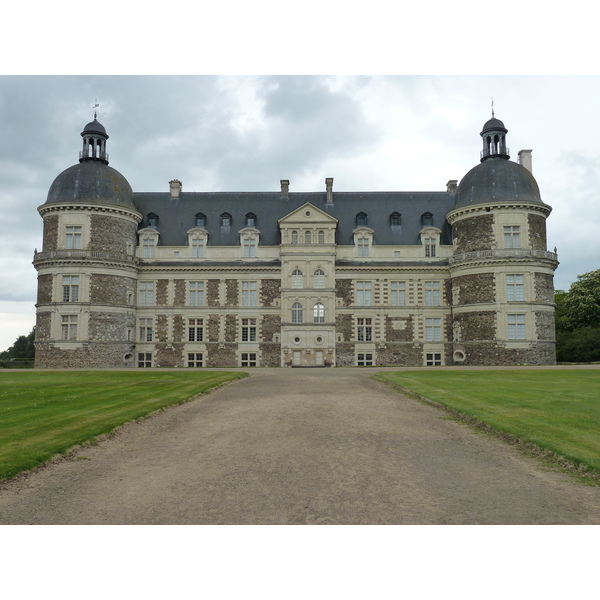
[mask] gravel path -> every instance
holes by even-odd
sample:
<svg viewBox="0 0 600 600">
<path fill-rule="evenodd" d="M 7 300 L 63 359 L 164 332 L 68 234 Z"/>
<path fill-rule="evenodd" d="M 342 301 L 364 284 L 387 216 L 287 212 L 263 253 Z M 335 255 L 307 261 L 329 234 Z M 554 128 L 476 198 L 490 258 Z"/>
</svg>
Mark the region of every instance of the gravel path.
<svg viewBox="0 0 600 600">
<path fill-rule="evenodd" d="M 565 474 L 547 471 L 533 459 L 523 457 L 506 444 L 448 419 L 444 412 L 403 397 L 386 386 L 368 379 L 373 371 L 356 369 L 255 369 L 250 378 L 225 386 L 206 396 L 120 429 L 114 437 L 78 452 L 73 459 L 58 463 L 8 484 L 0 492 L 0 524 L 600 524 L 600 489 L 581 485 Z"/>
</svg>

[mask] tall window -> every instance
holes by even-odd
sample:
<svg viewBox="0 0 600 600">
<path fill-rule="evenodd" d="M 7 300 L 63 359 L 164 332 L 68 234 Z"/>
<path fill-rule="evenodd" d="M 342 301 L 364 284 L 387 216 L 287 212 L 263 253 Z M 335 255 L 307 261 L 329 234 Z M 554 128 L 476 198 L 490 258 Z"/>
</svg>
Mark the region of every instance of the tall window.
<svg viewBox="0 0 600 600">
<path fill-rule="evenodd" d="M 317 269 L 314 273 L 313 281 L 315 290 L 316 289 L 321 289 L 325 288 L 325 274 L 323 270 L 319 269 Z"/>
<path fill-rule="evenodd" d="M 318 244 L 324 244 L 325 242 L 325 232 L 321 230 L 318 233 Z"/>
<path fill-rule="evenodd" d="M 78 319 L 77 315 L 63 315 L 61 319 L 61 336 L 63 340 L 77 340 L 77 323 Z"/>
<path fill-rule="evenodd" d="M 359 238 L 357 241 L 357 247 L 358 257 L 368 257 L 369 255 L 369 240 L 366 238 Z"/>
<path fill-rule="evenodd" d="M 524 290 L 524 275 L 506 275 L 507 295 L 507 301 L 522 301 L 525 299 Z"/>
<path fill-rule="evenodd" d="M 305 231 L 305 244 L 309 245 L 312 244 L 312 234 L 310 230 L 306 230 L 308 231 Z"/>
<path fill-rule="evenodd" d="M 241 334 L 241 340 L 244 342 L 255 342 L 257 338 L 257 329 L 256 324 L 257 320 L 254 318 L 246 318 L 242 319 Z"/>
<path fill-rule="evenodd" d="M 520 226 L 504 226 L 504 248 L 520 248 Z"/>
<path fill-rule="evenodd" d="M 189 302 L 189 306 L 204 306 L 204 282 L 192 282 L 194 281 L 188 283 Z"/>
<path fill-rule="evenodd" d="M 203 319 L 190 318 L 188 321 L 188 342 L 199 342 L 203 341 Z"/>
<path fill-rule="evenodd" d="M 301 303 L 296 302 L 292 306 L 292 323 L 302 323 L 303 321 L 303 308 Z"/>
<path fill-rule="evenodd" d="M 192 257 L 204 257 L 204 239 L 194 238 L 191 241 Z"/>
<path fill-rule="evenodd" d="M 356 304 L 359 306 L 372 306 L 372 286 L 371 282 L 365 281 L 356 281 Z"/>
<path fill-rule="evenodd" d="M 63 276 L 63 293 L 62 302 L 79 302 L 79 276 Z"/>
<path fill-rule="evenodd" d="M 242 281 L 242 306 L 258 306 L 257 297 L 257 281 Z"/>
<path fill-rule="evenodd" d="M 313 308 L 313 319 L 314 323 L 325 323 L 325 306 L 321 303 L 316 303 Z"/>
<path fill-rule="evenodd" d="M 425 318 L 425 340 L 429 342 L 441 341 L 442 338 L 441 333 L 441 318 Z"/>
<path fill-rule="evenodd" d="M 507 314 L 508 334 L 508 340 L 525 340 L 525 314 Z"/>
<path fill-rule="evenodd" d="M 294 244 L 298 244 L 298 231 L 292 231 L 291 236 L 291 243 Z"/>
<path fill-rule="evenodd" d="M 143 258 L 154 258 L 155 254 L 155 240 L 151 238 L 144 238 L 142 241 L 143 254 Z"/>
<path fill-rule="evenodd" d="M 139 306 L 154 306 L 154 282 L 140 282 L 139 287 Z"/>
<path fill-rule="evenodd" d="M 436 255 L 436 238 L 428 237 L 424 239 L 425 251 L 425 256 L 428 257 L 435 257 Z"/>
<path fill-rule="evenodd" d="M 153 318 L 140 318 L 139 321 L 139 342 L 149 342 L 153 341 Z"/>
<path fill-rule="evenodd" d="M 425 281 L 425 306 L 440 306 L 440 282 Z"/>
<path fill-rule="evenodd" d="M 246 238 L 243 240 L 244 256 L 247 258 L 256 257 L 256 240 L 252 238 Z"/>
<path fill-rule="evenodd" d="M 372 341 L 372 318 L 357 318 L 357 341 Z"/>
<path fill-rule="evenodd" d="M 291 285 L 293 289 L 301 289 L 303 286 L 303 275 L 302 271 L 296 269 L 292 272 L 292 276 Z"/>
<path fill-rule="evenodd" d="M 66 226 L 66 249 L 82 249 L 82 226 Z"/>
<path fill-rule="evenodd" d="M 406 306 L 406 283 L 404 282 L 394 281 L 390 283 L 391 301 L 391 306 Z"/>
</svg>

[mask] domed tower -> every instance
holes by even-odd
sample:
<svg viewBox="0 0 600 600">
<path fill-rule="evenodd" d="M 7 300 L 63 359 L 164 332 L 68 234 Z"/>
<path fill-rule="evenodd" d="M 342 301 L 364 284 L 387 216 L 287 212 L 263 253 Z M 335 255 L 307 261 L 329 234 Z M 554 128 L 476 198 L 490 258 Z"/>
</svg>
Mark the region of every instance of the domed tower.
<svg viewBox="0 0 600 600">
<path fill-rule="evenodd" d="M 46 202 L 37 209 L 44 221 L 42 251 L 35 254 L 33 263 L 38 273 L 37 323 L 36 330 L 36 366 L 60 368 L 114 367 L 133 366 L 133 345 L 135 325 L 135 305 L 137 266 L 135 255 L 137 226 L 142 217 L 135 208 L 132 189 L 125 177 L 108 165 L 106 143 L 109 136 L 94 115 L 94 120 L 86 125 L 82 133 L 83 148 L 79 155 L 79 163 L 63 171 L 50 186 Z"/>
<path fill-rule="evenodd" d="M 555 364 L 554 300 L 553 273 L 558 265 L 556 254 L 546 250 L 546 220 L 552 208 L 542 202 L 538 185 L 529 168 L 511 161 L 506 141 L 507 130 L 501 120 L 493 118 L 485 123 L 480 134 L 483 140 L 480 164 L 469 171 L 458 185 L 455 208 L 445 216 L 452 227 L 454 252 L 450 262 L 453 299 L 453 356 L 455 364 L 478 365 Z M 522 164 L 531 165 L 529 159 Z"/>
</svg>

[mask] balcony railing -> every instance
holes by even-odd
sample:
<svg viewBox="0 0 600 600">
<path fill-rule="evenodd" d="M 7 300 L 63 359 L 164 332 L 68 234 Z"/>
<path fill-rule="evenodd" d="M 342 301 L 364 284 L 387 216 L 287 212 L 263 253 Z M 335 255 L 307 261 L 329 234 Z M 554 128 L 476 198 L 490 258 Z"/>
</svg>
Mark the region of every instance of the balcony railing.
<svg viewBox="0 0 600 600">
<path fill-rule="evenodd" d="M 125 262 L 135 263 L 140 262 L 138 258 L 130 254 L 109 252 L 105 251 L 89 250 L 81 250 L 77 249 L 69 250 L 66 249 L 48 252 L 36 252 L 34 255 L 34 262 L 46 260 L 65 259 L 73 259 L 86 260 L 88 259 Z"/>
<path fill-rule="evenodd" d="M 557 253 L 540 250 L 526 249 L 494 249 L 464 253 L 449 258 L 450 264 L 460 262 L 479 259 L 494 258 L 536 258 L 557 261 Z"/>
</svg>

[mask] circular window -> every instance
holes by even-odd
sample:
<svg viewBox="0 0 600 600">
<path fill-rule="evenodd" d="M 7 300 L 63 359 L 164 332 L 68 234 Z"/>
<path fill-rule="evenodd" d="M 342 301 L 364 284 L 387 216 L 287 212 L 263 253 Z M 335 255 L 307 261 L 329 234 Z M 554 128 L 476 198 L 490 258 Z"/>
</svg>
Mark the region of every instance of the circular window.
<svg viewBox="0 0 600 600">
<path fill-rule="evenodd" d="M 306 217 L 310 217 L 311 216 L 311 212 L 310 211 L 306 211 L 305 214 Z"/>
<path fill-rule="evenodd" d="M 323 342 L 323 338 L 319 336 L 319 337 L 316 338 L 316 343 L 318 344 L 322 344 Z"/>
<path fill-rule="evenodd" d="M 300 337 L 295 337 L 294 339 L 294 343 L 299 344 L 300 342 Z"/>
</svg>

